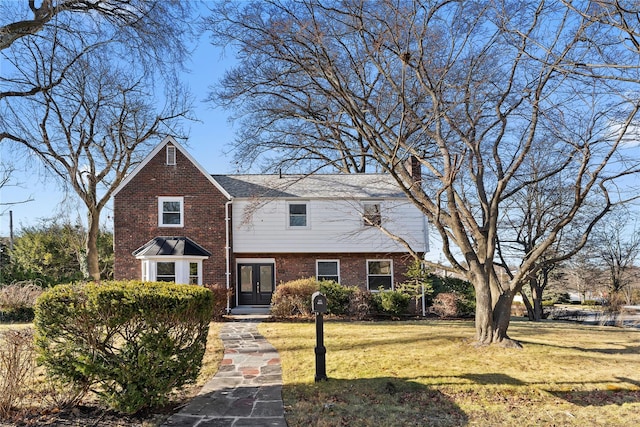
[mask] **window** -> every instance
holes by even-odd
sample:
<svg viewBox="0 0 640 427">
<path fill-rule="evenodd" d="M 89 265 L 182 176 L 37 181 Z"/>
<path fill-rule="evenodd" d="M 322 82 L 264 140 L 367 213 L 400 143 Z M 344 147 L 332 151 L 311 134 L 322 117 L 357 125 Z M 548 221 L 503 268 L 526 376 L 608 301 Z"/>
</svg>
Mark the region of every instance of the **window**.
<svg viewBox="0 0 640 427">
<path fill-rule="evenodd" d="M 288 223 L 289 227 L 308 227 L 307 210 L 307 203 L 288 203 L 288 209 L 289 221 Z"/>
<path fill-rule="evenodd" d="M 172 166 L 176 165 L 176 147 L 172 145 L 167 145 L 166 150 L 166 165 L 168 165 Z"/>
<path fill-rule="evenodd" d="M 156 262 L 156 281 L 161 282 L 175 282 L 176 277 L 175 270 L 175 262 Z"/>
<path fill-rule="evenodd" d="M 367 263 L 367 279 L 368 289 L 371 291 L 376 291 L 380 289 L 389 290 L 393 289 L 392 272 L 392 260 L 369 260 Z"/>
<path fill-rule="evenodd" d="M 190 284 L 201 285 L 203 281 L 202 277 L 203 271 L 203 266 L 202 261 L 206 258 L 198 259 L 193 258 L 179 259 L 174 259 L 171 261 L 165 261 L 163 257 L 149 258 L 141 259 L 142 263 L 142 281 L 157 281 L 174 282 L 180 284 Z"/>
<path fill-rule="evenodd" d="M 142 264 L 142 280 L 143 282 L 150 281 L 149 266 L 149 262 L 147 261 L 143 261 Z"/>
<path fill-rule="evenodd" d="M 159 227 L 183 227 L 183 197 L 159 197 L 158 201 L 159 209 Z"/>
<path fill-rule="evenodd" d="M 339 273 L 339 260 L 317 260 L 317 274 L 316 276 L 318 281 L 327 280 L 334 281 L 338 283 L 340 282 Z"/>
<path fill-rule="evenodd" d="M 195 284 L 195 285 L 199 284 L 199 272 L 198 263 L 196 262 L 190 262 L 189 265 L 189 284 Z"/>
<path fill-rule="evenodd" d="M 363 217 L 365 226 L 380 226 L 382 221 L 381 220 L 381 211 L 379 203 L 364 203 L 364 213 Z"/>
</svg>

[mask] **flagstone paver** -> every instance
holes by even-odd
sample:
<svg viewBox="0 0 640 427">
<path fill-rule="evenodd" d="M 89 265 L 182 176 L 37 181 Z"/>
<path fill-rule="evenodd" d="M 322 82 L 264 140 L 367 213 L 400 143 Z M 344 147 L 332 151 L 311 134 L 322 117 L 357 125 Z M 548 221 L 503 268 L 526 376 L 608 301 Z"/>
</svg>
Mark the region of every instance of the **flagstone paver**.
<svg viewBox="0 0 640 427">
<path fill-rule="evenodd" d="M 162 427 L 286 427 L 282 397 L 282 373 L 279 355 L 275 349 L 258 331 L 257 326 L 260 320 L 249 319 L 240 321 L 228 322 L 223 325 L 220 335 L 225 348 L 224 357 L 216 374 L 189 403 L 165 422 Z"/>
</svg>

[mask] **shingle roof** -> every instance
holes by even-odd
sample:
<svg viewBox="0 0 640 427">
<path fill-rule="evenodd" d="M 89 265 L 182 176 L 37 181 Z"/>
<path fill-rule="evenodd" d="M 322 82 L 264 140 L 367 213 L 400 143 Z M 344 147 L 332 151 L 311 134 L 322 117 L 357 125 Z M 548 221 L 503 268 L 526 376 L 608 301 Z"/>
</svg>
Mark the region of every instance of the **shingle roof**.
<svg viewBox="0 0 640 427">
<path fill-rule="evenodd" d="M 258 175 L 211 175 L 232 197 L 239 198 L 265 197 L 272 198 L 330 198 L 334 199 L 357 198 L 398 198 L 405 197 L 395 180 L 391 176 L 382 174 L 316 174 L 312 175 Z"/>
<path fill-rule="evenodd" d="M 133 255 L 138 257 L 145 256 L 211 256 L 211 253 L 187 237 L 156 237 L 133 252 Z"/>
</svg>

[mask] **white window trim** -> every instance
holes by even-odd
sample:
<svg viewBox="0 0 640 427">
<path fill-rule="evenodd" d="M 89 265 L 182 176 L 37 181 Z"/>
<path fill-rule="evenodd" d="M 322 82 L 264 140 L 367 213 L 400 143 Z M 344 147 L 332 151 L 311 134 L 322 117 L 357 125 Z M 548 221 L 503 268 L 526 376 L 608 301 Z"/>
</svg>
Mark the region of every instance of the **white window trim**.
<svg viewBox="0 0 640 427">
<path fill-rule="evenodd" d="M 190 274 L 190 263 L 198 263 L 198 285 L 203 285 L 203 270 L 202 266 L 203 262 L 208 257 L 188 257 L 166 256 L 162 256 L 160 257 L 142 257 L 137 259 L 141 260 L 142 281 L 156 282 L 157 278 L 157 270 L 156 266 L 158 262 L 175 262 L 175 283 L 180 284 L 189 284 Z"/>
<path fill-rule="evenodd" d="M 176 161 L 177 151 L 176 147 L 172 145 L 167 145 L 166 150 L 166 165 L 170 166 L 174 166 L 176 165 Z"/>
<path fill-rule="evenodd" d="M 158 199 L 158 227 L 162 227 L 179 228 L 184 227 L 184 197 L 180 196 L 159 196 Z M 180 224 L 163 224 L 163 202 L 180 202 Z"/>
<path fill-rule="evenodd" d="M 367 289 L 371 292 L 379 292 L 379 289 L 369 289 L 369 277 L 381 277 L 384 275 L 370 275 L 369 272 L 369 262 L 384 262 L 386 261 L 390 263 L 390 269 L 391 287 L 389 290 L 395 290 L 394 275 L 394 265 L 393 260 L 389 259 L 366 259 L 366 281 Z M 383 276 L 385 277 L 388 275 Z"/>
<path fill-rule="evenodd" d="M 317 259 L 316 262 L 316 279 L 318 279 L 319 275 L 319 269 L 318 264 L 321 262 L 335 262 L 337 266 L 337 282 L 340 283 L 340 260 L 336 259 Z"/>
<path fill-rule="evenodd" d="M 310 207 L 310 203 L 307 201 L 288 201 L 286 204 L 286 216 L 285 220 L 287 229 L 296 230 L 309 229 L 311 228 Z M 290 205 L 306 205 L 306 226 L 294 226 L 290 225 Z"/>
</svg>

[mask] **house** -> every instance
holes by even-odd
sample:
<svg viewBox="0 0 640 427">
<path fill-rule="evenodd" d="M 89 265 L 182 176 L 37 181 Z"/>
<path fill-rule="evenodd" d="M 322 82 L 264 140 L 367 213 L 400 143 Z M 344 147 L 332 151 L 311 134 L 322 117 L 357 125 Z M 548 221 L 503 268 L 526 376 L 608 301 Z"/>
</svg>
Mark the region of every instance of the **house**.
<svg viewBox="0 0 640 427">
<path fill-rule="evenodd" d="M 277 283 L 313 276 L 376 291 L 380 288 L 391 289 L 404 280 L 407 267 L 412 261 L 406 245 L 421 255 L 427 250 L 426 218 L 405 196 L 388 174 L 241 175 L 212 175 L 206 172 L 190 154 L 171 137 L 166 137 L 126 178 L 114 193 L 114 236 L 115 258 L 114 272 L 116 279 L 135 279 L 200 284 L 219 284 L 235 290 L 229 306 L 268 306 Z"/>
</svg>

